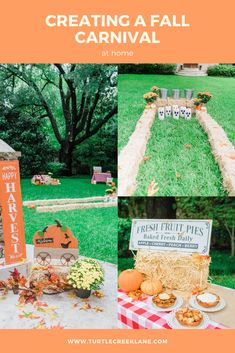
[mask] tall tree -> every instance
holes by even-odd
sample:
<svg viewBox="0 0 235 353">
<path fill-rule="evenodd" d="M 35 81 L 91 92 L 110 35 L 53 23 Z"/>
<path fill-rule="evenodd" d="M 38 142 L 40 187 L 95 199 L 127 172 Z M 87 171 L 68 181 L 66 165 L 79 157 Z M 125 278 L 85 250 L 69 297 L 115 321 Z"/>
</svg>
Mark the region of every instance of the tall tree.
<svg viewBox="0 0 235 353">
<path fill-rule="evenodd" d="M 224 241 L 228 249 L 230 244 L 231 256 L 235 256 L 235 198 L 233 197 L 220 198 L 216 197 L 196 197 L 190 198 L 187 197 L 183 198 L 177 198 L 177 207 L 181 217 L 184 216 L 191 218 L 200 219 L 213 219 L 213 228 L 212 237 L 214 236 L 214 245 L 219 244 L 217 245 L 221 245 L 221 241 Z M 215 236 L 217 230 L 217 236 Z"/>
<path fill-rule="evenodd" d="M 97 65 L 91 64 L 87 65 L 73 64 L 50 64 L 46 65 L 38 64 L 4 64 L 0 66 L 0 73 L 7 89 L 7 94 L 3 102 L 7 110 L 16 111 L 23 109 L 32 112 L 35 119 L 48 119 L 50 125 L 53 131 L 55 137 L 60 147 L 59 156 L 59 161 L 66 165 L 67 175 L 72 175 L 72 170 L 73 152 L 76 147 L 89 138 L 97 133 L 105 124 L 117 114 L 117 82 L 116 84 L 117 72 L 116 67 L 111 65 Z M 10 105 L 8 99 L 10 95 L 21 96 L 21 99 L 12 99 Z M 26 95 L 22 94 L 27 91 Z"/>
<path fill-rule="evenodd" d="M 128 218 L 144 218 L 149 219 L 153 218 L 158 219 L 176 219 L 176 202 L 174 197 L 130 197 L 128 198 L 119 198 L 119 217 Z"/>
</svg>

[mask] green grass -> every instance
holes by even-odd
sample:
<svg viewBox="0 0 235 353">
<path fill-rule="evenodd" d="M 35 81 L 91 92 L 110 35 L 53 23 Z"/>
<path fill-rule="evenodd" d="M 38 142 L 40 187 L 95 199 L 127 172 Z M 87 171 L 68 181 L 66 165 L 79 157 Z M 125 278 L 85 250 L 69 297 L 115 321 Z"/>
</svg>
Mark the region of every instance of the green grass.
<svg viewBox="0 0 235 353">
<path fill-rule="evenodd" d="M 147 189 L 151 181 L 154 180 L 158 183 L 159 189 L 157 196 L 186 196 L 184 195 L 222 196 L 227 194 L 223 191 L 221 174 L 218 167 L 214 160 L 208 141 L 207 136 L 201 128 L 195 118 L 190 121 L 175 121 L 171 119 L 160 121 L 156 119 L 151 130 L 151 137 L 147 147 L 146 154 L 150 159 L 141 165 L 137 181 L 136 195 L 144 197 L 147 193 Z M 118 143 L 119 151 L 126 145 L 144 108 L 145 104 L 143 98 L 143 94 L 149 90 L 153 84 L 162 87 L 166 87 L 170 90 L 173 88 L 193 88 L 195 92 L 202 91 L 209 91 L 213 94 L 213 98 L 207 105 L 208 111 L 218 122 L 225 130 L 231 142 L 235 144 L 235 129 L 231 128 L 234 126 L 235 106 L 234 94 L 235 88 L 235 78 L 209 77 L 186 77 L 170 75 L 132 75 L 119 75 L 119 115 L 118 119 L 119 127 L 119 139 Z M 183 148 L 185 144 L 193 145 L 190 149 Z"/>
<path fill-rule="evenodd" d="M 117 262 L 117 211 L 116 207 L 92 209 L 76 210 L 42 213 L 37 213 L 35 209 L 29 209 L 24 206 L 24 215 L 26 242 L 30 244 L 32 243 L 34 233 L 39 230 L 43 229 L 46 225 L 53 224 L 55 219 L 59 219 L 61 223 L 69 226 L 79 241 L 79 250 L 81 255 L 91 257 L 116 264 Z M 21 179 L 23 200 L 75 197 L 82 197 L 99 195 L 103 195 L 106 188 L 106 184 L 101 184 L 91 185 L 90 179 L 72 178 L 61 178 L 61 186 L 35 186 L 31 184 L 29 179 Z"/>
<path fill-rule="evenodd" d="M 235 289 L 235 257 L 231 257 L 227 252 L 223 251 L 218 251 L 212 250 L 211 253 L 212 261 L 210 265 L 210 278 L 213 283 L 221 285 L 226 287 Z M 134 266 L 134 258 L 118 258 L 118 270 L 119 274 L 123 270 L 135 267 Z"/>
<path fill-rule="evenodd" d="M 145 105 L 143 98 L 143 94 L 150 90 L 153 85 L 157 85 L 159 87 L 165 87 L 171 90 L 173 88 L 179 88 L 181 89 L 190 88 L 194 89 L 196 93 L 200 91 L 210 91 L 213 95 L 213 99 L 207 104 L 208 111 L 225 130 L 231 142 L 235 145 L 235 129 L 231 129 L 234 125 L 235 109 L 234 90 L 235 92 L 235 78 L 213 77 L 187 77 L 172 75 L 147 75 L 123 74 L 119 76 L 118 84 L 119 94 L 119 107 L 118 126 L 119 130 L 118 141 L 118 145 L 119 151 L 125 146 L 132 132 L 134 131 L 135 125 L 139 118 Z"/>
<path fill-rule="evenodd" d="M 137 180 L 137 186 L 135 194 L 139 196 L 146 195 L 149 184 L 153 179 L 157 182 L 159 189 L 157 196 L 184 196 L 186 195 L 195 196 L 199 195 L 204 196 L 221 196 L 225 195 L 223 188 L 221 175 L 218 166 L 215 162 L 205 133 L 202 129 L 198 127 L 198 122 L 194 118 L 184 123 L 180 120 L 168 119 L 163 122 L 157 119 L 152 127 L 151 136 L 147 147 L 146 154 L 150 159 L 141 164 Z M 184 146 L 191 145 L 190 149 Z"/>
<path fill-rule="evenodd" d="M 52 185 L 36 186 L 32 184 L 30 179 L 21 179 L 22 196 L 23 200 L 49 199 L 64 198 L 74 198 L 104 195 L 107 188 L 106 184 L 102 183 L 95 184 L 91 184 L 91 178 L 83 176 L 82 177 L 60 178 L 61 185 L 55 186 Z"/>
</svg>

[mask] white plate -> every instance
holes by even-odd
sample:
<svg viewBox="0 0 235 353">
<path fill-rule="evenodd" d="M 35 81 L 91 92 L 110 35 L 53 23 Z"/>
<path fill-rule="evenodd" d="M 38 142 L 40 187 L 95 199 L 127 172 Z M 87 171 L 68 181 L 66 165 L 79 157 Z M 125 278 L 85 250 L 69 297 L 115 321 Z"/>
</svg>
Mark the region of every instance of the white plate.
<svg viewBox="0 0 235 353">
<path fill-rule="evenodd" d="M 207 312 L 216 312 L 222 310 L 225 306 L 226 304 L 224 299 L 222 298 L 220 298 L 220 301 L 216 306 L 207 308 L 204 307 L 199 304 L 198 303 L 196 300 L 196 296 L 192 296 L 189 301 L 189 304 L 193 307 L 202 311 Z"/>
<path fill-rule="evenodd" d="M 203 319 L 201 323 L 197 326 L 185 326 L 180 324 L 176 318 L 175 315 L 176 312 L 175 311 L 171 313 L 170 313 L 168 317 L 166 319 L 169 326 L 173 329 L 205 329 L 209 326 L 210 322 L 210 320 L 207 314 L 203 313 Z"/>
<path fill-rule="evenodd" d="M 168 308 L 163 308 L 159 307 L 152 302 L 152 298 L 154 297 L 149 297 L 147 301 L 148 304 L 153 308 L 158 311 L 164 312 L 168 312 L 170 311 L 179 309 L 182 305 L 183 304 L 183 300 L 181 296 L 177 296 L 177 298 L 174 305 Z"/>
</svg>

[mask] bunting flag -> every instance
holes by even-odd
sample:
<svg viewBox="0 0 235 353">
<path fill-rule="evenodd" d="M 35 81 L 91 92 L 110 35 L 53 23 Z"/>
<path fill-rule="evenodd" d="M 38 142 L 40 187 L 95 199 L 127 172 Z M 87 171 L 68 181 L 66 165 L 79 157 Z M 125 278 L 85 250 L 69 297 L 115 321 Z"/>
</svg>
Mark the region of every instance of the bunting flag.
<svg viewBox="0 0 235 353">
<path fill-rule="evenodd" d="M 21 190 L 20 183 L 19 164 L 18 160 L 14 160 L 10 161 L 0 161 L 0 203 L 2 207 L 2 224 L 4 240 L 4 245 L 5 263 L 8 264 L 18 263 L 22 261 L 26 258 L 26 249 L 24 231 L 24 226 L 22 204 Z"/>
</svg>

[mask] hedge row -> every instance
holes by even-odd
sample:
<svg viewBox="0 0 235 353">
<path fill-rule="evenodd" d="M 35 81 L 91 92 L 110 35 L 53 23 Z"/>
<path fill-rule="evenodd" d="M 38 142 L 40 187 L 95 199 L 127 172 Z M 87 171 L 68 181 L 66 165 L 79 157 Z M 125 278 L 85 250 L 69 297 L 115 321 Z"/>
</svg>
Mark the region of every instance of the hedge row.
<svg viewBox="0 0 235 353">
<path fill-rule="evenodd" d="M 235 77 L 235 67 L 234 65 L 224 64 L 218 64 L 220 65 L 215 65 L 208 68 L 208 75 L 211 76 L 220 76 L 231 77 Z"/>
<path fill-rule="evenodd" d="M 122 74 L 170 74 L 174 75 L 177 67 L 177 65 L 175 64 L 121 64 L 119 65 L 118 66 L 118 72 Z"/>
</svg>

